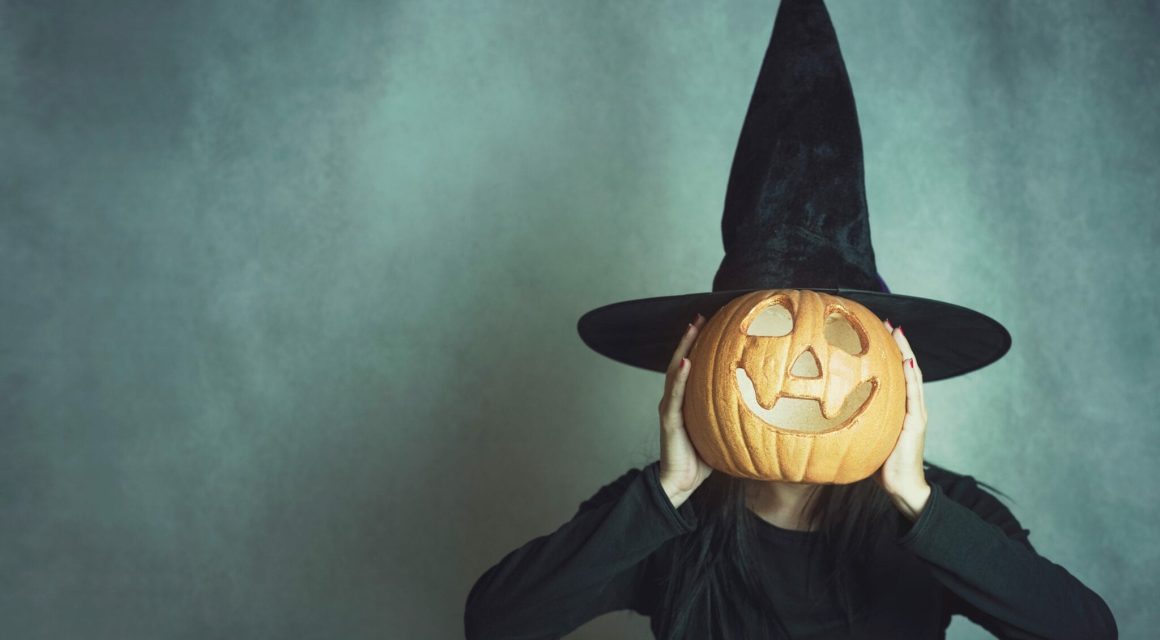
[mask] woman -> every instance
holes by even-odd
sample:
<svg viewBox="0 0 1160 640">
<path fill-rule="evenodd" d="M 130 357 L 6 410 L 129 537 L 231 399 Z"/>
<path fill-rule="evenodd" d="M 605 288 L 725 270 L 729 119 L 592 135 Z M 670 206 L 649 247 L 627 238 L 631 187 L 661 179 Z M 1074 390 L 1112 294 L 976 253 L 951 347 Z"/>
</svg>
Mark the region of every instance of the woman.
<svg viewBox="0 0 1160 640">
<path fill-rule="evenodd" d="M 926 421 L 920 368 L 901 329 L 884 323 L 903 353 L 907 384 L 907 411 L 901 436 L 881 469 L 873 477 L 848 485 L 816 485 L 751 481 L 716 473 L 698 456 L 686 433 L 681 410 L 689 364 L 686 357 L 705 319 L 699 316 L 688 328 L 672 357 L 659 407 L 661 460 L 627 473 L 581 504 L 576 515 L 553 533 L 535 539 L 508 554 L 477 581 L 468 597 L 465 616 L 467 638 L 557 638 L 604 612 L 628 609 L 647 616 L 657 638 L 942 638 L 953 614 L 964 615 L 1000 638 L 1117 638 L 1115 620 L 1105 602 L 1066 570 L 1037 554 L 1028 540 L 1028 533 L 1002 504 L 973 479 L 922 462 Z"/>
<path fill-rule="evenodd" d="M 1116 624 L 1104 601 L 1064 569 L 1037 554 L 1018 520 L 972 478 L 924 463 L 923 373 L 915 353 L 926 359 L 928 383 L 974 371 L 999 359 L 1012 342 L 1000 323 L 965 306 L 891 292 L 875 267 L 864 184 L 860 130 L 850 83 L 830 17 L 822 0 L 782 0 L 741 131 L 728 183 L 721 226 L 725 252 L 709 292 L 622 301 L 587 312 L 577 325 L 585 344 L 617 361 L 665 374 L 665 388 L 660 404 L 660 461 L 631 470 L 584 502 L 569 522 L 509 553 L 475 583 L 466 602 L 465 623 L 469 638 L 554 638 L 605 612 L 626 609 L 648 616 L 657 638 L 942 638 L 953 614 L 965 616 L 1002 638 L 1116 638 Z M 745 292 L 782 289 L 824 291 L 863 304 L 877 318 L 891 318 L 911 329 L 911 340 L 884 322 L 900 349 L 906 384 L 906 413 L 900 437 L 875 475 L 850 485 L 813 485 L 745 480 L 711 470 L 691 444 L 682 414 L 690 348 L 706 321 L 700 316 L 677 338 L 693 309 L 707 316 Z M 795 354 L 767 366 L 787 366 Z"/>
</svg>

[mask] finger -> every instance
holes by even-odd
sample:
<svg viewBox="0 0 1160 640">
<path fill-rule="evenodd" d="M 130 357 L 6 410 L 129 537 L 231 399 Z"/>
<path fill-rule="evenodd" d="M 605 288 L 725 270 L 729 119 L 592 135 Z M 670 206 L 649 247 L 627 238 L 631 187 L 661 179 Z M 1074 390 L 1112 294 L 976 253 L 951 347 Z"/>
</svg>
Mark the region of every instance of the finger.
<svg viewBox="0 0 1160 640">
<path fill-rule="evenodd" d="M 912 376 L 910 379 L 917 392 L 917 401 L 920 408 L 919 414 L 926 420 L 925 393 L 925 387 L 923 383 L 923 379 L 922 370 L 913 351 L 910 346 L 904 335 L 901 336 L 902 346 L 904 353 L 904 366 Z"/>
<path fill-rule="evenodd" d="M 681 358 L 687 357 L 692 347 L 695 343 L 707 320 L 701 314 L 697 314 L 691 329 L 687 334 L 681 345 L 679 345 L 680 353 Z M 687 362 L 686 366 L 691 368 L 691 362 Z"/>
<path fill-rule="evenodd" d="M 900 326 L 892 332 L 892 334 L 902 354 L 903 361 L 914 356 L 913 351 Z"/>
<path fill-rule="evenodd" d="M 919 423 L 925 423 L 921 401 L 919 387 L 919 382 L 916 375 L 916 369 L 912 368 L 909 361 L 904 361 L 905 378 L 907 383 L 907 415 L 920 418 Z"/>
<path fill-rule="evenodd" d="M 906 387 L 906 413 L 912 415 L 916 415 L 918 408 L 917 404 L 918 400 L 917 391 L 913 382 L 912 370 L 909 358 L 903 360 L 902 365 Z"/>
<path fill-rule="evenodd" d="M 691 323 L 686 328 L 679 341 L 677 346 L 674 350 L 668 368 L 668 374 L 675 372 L 680 359 L 684 357 L 687 346 L 695 329 Z"/>
<path fill-rule="evenodd" d="M 669 371 L 674 371 L 680 359 L 686 356 L 690 346 L 698 330 L 698 325 L 693 323 L 689 323 L 678 344 L 669 363 Z"/>
<path fill-rule="evenodd" d="M 904 376 L 907 382 L 908 406 L 912 387 L 918 387 L 918 403 L 921 410 L 914 415 L 921 415 L 925 422 L 926 416 L 925 403 L 921 372 L 917 365 L 917 360 L 905 337 L 901 332 L 899 327 L 893 327 L 887 318 L 881 322 L 891 334 L 903 355 L 903 363 L 904 369 L 913 369 L 918 375 L 914 377 L 908 375 Z M 913 365 L 907 360 L 912 360 Z"/>
<path fill-rule="evenodd" d="M 921 414 L 924 421 L 926 421 L 927 415 L 925 400 L 925 386 L 923 382 L 922 370 L 921 370 L 916 359 L 912 361 L 915 383 L 918 389 L 919 404 L 921 408 Z"/>
<path fill-rule="evenodd" d="M 681 412 L 683 405 L 683 401 L 688 373 L 691 368 L 691 363 L 685 361 L 682 367 L 680 361 L 678 361 L 677 370 L 673 378 L 673 382 L 667 394 L 667 404 L 665 413 L 665 417 L 671 421 L 681 418 Z"/>
</svg>

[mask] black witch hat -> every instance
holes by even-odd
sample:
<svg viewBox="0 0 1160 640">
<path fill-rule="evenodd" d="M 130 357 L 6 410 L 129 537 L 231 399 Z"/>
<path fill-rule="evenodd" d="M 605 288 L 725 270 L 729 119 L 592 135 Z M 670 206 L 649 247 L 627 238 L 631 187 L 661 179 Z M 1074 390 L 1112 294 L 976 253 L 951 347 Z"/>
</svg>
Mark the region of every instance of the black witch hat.
<svg viewBox="0 0 1160 640">
<path fill-rule="evenodd" d="M 722 225 L 725 254 L 712 283 L 712 291 L 623 301 L 593 309 L 580 317 L 577 330 L 585 344 L 618 362 L 665 373 L 684 330 L 697 312 L 708 318 L 735 297 L 758 289 L 807 289 L 855 300 L 895 326 L 903 326 L 926 383 L 974 371 L 999 359 L 1010 349 L 1011 336 L 999 322 L 977 311 L 943 301 L 891 293 L 876 269 L 865 196 L 861 138 L 852 90 L 831 20 L 822 0 L 782 0 L 742 129 L 727 187 Z"/>
</svg>

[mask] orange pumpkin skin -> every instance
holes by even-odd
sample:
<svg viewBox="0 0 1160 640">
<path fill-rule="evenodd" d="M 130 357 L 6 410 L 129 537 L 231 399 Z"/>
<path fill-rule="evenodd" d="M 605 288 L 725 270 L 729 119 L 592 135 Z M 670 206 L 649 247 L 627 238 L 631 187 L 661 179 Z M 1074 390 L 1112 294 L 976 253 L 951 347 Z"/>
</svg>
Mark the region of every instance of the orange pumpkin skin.
<svg viewBox="0 0 1160 640">
<path fill-rule="evenodd" d="M 718 310 L 702 328 L 689 355 L 691 367 L 686 384 L 683 412 L 688 436 L 702 459 L 714 469 L 739 478 L 820 484 L 847 484 L 869 477 L 882 465 L 897 443 L 906 409 L 906 384 L 899 346 L 875 314 L 853 300 L 809 290 L 780 289 L 756 291 L 739 296 Z M 779 336 L 787 321 L 792 321 L 792 330 Z M 798 375 L 810 368 L 815 375 Z"/>
</svg>

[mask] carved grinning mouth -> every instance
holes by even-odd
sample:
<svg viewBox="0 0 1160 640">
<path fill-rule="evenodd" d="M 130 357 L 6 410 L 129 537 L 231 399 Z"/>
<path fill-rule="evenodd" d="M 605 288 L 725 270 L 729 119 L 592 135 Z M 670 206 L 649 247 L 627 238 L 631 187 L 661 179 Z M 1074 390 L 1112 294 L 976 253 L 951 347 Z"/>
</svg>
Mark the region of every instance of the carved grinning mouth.
<svg viewBox="0 0 1160 640">
<path fill-rule="evenodd" d="M 772 407 L 768 410 L 757 403 L 755 385 L 744 368 L 736 368 L 737 381 L 746 409 L 772 427 L 783 430 L 814 433 L 833 430 L 847 423 L 849 419 L 862 412 L 869 399 L 874 386 L 873 379 L 863 380 L 846 397 L 841 408 L 836 415 L 827 418 L 822 414 L 820 402 L 814 398 L 804 398 L 793 396 L 779 396 Z"/>
</svg>

